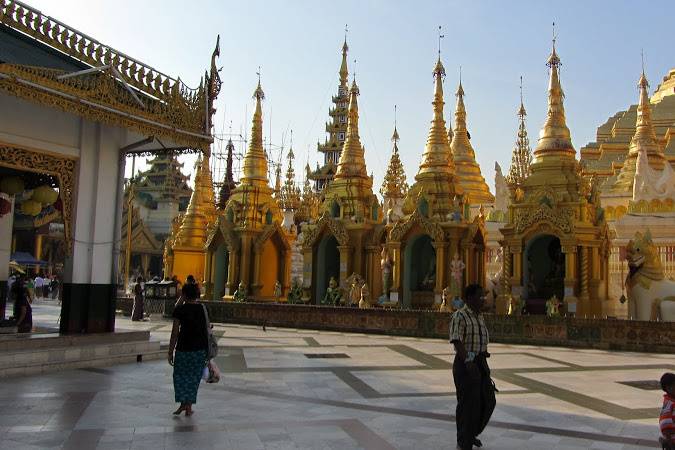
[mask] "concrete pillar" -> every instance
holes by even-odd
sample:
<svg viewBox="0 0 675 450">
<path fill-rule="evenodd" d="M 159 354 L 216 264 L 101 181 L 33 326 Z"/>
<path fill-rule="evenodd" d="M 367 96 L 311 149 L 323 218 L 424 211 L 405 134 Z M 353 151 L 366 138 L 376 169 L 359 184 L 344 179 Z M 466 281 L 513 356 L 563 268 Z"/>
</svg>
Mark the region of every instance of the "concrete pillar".
<svg viewBox="0 0 675 450">
<path fill-rule="evenodd" d="M 12 234 L 14 210 L 14 196 L 4 196 L 10 203 L 10 211 L 5 215 L 0 218 L 0 236 L 6 237 L 0 240 L 0 319 L 4 319 L 6 306 L 7 292 L 7 282 L 9 275 L 9 263 L 11 258 L 13 238 Z"/>
</svg>

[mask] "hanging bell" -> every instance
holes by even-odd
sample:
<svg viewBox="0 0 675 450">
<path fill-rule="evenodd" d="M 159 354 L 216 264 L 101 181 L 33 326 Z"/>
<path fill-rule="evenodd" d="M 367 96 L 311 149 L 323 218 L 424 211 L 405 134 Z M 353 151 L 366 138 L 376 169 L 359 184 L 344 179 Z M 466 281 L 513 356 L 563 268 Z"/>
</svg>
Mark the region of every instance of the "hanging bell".
<svg viewBox="0 0 675 450">
<path fill-rule="evenodd" d="M 626 303 L 627 299 L 625 295 L 626 294 L 622 294 L 622 296 L 620 298 L 620 303 L 622 304 Z"/>
</svg>

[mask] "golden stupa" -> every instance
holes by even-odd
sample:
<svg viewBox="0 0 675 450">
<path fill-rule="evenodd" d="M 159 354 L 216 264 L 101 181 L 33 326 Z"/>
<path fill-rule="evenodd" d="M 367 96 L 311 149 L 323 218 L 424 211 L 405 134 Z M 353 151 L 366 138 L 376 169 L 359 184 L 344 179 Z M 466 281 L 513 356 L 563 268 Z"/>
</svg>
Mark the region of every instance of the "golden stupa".
<svg viewBox="0 0 675 450">
<path fill-rule="evenodd" d="M 187 210 L 182 217 L 181 224 L 172 240 L 173 245 L 169 251 L 172 257 L 171 267 L 165 267 L 165 273 L 177 276 L 180 281 L 184 282 L 187 276 L 191 274 L 199 281 L 204 280 L 204 257 L 205 253 L 204 248 L 210 229 L 215 222 L 216 215 L 213 184 L 209 166 L 210 158 L 207 152 L 198 159 L 196 166 L 195 184 Z"/>
<path fill-rule="evenodd" d="M 559 78 L 560 59 L 556 52 L 554 39 L 552 52 L 547 62 L 550 72 L 547 118 L 542 128 L 528 176 L 513 190 L 508 223 L 501 230 L 504 237 L 502 244 L 504 257 L 503 272 L 504 293 L 497 305 L 497 313 L 503 314 L 507 312 L 509 295 L 526 300 L 530 313 L 543 308 L 544 302 L 554 295 L 564 300 L 568 312 L 584 317 L 602 316 L 607 298 L 609 245 L 608 230 L 600 207 L 597 189 L 583 178 L 566 122 L 563 101 L 564 96 Z"/>
<path fill-rule="evenodd" d="M 451 283 L 459 293 L 467 283 L 484 282 L 485 272 L 485 230 L 484 217 L 480 214 L 469 224 L 462 188 L 455 174 L 455 168 L 448 138 L 448 133 L 443 115 L 443 81 L 445 70 L 439 56 L 433 71 L 434 82 L 433 115 L 424 152 L 415 181 L 406 194 L 403 211 L 406 215 L 395 222 L 387 225 L 386 247 L 392 261 L 392 274 L 390 300 L 408 308 L 420 308 L 437 307 L 441 302 L 441 293 Z M 462 273 L 459 281 L 453 281 L 450 276 L 453 267 Z"/>
<path fill-rule="evenodd" d="M 643 71 L 638 82 L 639 96 L 635 133 L 631 139 L 627 155 L 620 170 L 617 175 L 609 178 L 603 186 L 603 190 L 618 192 L 632 192 L 633 185 L 636 169 L 637 158 L 640 150 L 644 149 L 646 153 L 650 167 L 661 170 L 667 162 L 661 147 L 657 142 L 656 136 L 652 122 L 652 113 L 648 93 L 649 84 Z"/>
<path fill-rule="evenodd" d="M 265 96 L 259 80 L 254 96 L 256 103 L 252 123 L 250 144 L 243 160 L 242 173 L 239 185 L 232 191 L 222 216 L 219 217 L 213 230 L 208 239 L 206 263 L 208 275 L 216 296 L 223 292 L 226 299 L 230 299 L 240 285 L 245 289 L 248 298 L 258 300 L 274 300 L 276 282 L 281 284 L 283 293 L 287 292 L 290 284 L 290 241 L 286 230 L 281 227 L 282 215 L 275 192 L 269 184 L 267 158 L 263 149 L 263 121 L 261 103 Z M 223 282 L 223 275 L 226 271 L 227 275 Z"/>
<path fill-rule="evenodd" d="M 360 140 L 358 102 L 359 89 L 354 79 L 349 92 L 348 118 L 346 136 L 334 178 L 325 189 L 322 203 L 319 209 L 319 218 L 308 227 L 303 240 L 304 270 L 305 285 L 310 288 L 310 297 L 317 304 L 323 300 L 331 278 L 335 279 L 343 289 L 347 290 L 347 278 L 354 274 L 351 279 L 365 280 L 371 292 L 377 292 L 377 280 L 374 270 L 377 252 L 377 247 L 370 244 L 374 230 L 382 221 L 381 207 L 372 190 L 373 181 L 367 170 L 364 155 L 364 149 Z"/>
<path fill-rule="evenodd" d="M 456 172 L 456 176 L 465 192 L 467 202 L 471 205 L 492 204 L 495 200 L 494 196 L 491 194 L 475 158 L 475 152 L 470 141 L 469 133 L 467 129 L 466 112 L 464 101 L 464 91 L 461 80 L 460 80 L 456 94 L 457 100 L 455 112 L 455 125 L 452 139 L 450 144 Z"/>
</svg>

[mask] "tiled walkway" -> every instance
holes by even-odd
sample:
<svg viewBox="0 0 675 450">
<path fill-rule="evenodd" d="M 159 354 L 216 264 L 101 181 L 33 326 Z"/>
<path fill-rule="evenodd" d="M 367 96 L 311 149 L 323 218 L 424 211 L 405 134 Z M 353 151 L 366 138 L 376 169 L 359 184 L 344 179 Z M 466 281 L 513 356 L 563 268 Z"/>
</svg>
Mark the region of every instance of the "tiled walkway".
<svg viewBox="0 0 675 450">
<path fill-rule="evenodd" d="M 80 449 L 321 449 L 455 449 L 454 390 L 450 370 L 451 346 L 439 340 L 268 328 L 216 325 L 221 348 L 217 361 L 224 373 L 219 385 L 201 385 L 196 412 L 191 418 L 171 416 L 174 408 L 170 366 L 164 361 L 62 372 L 21 379 L 7 379 L 0 381 L 0 448 L 15 449 L 75 448 Z M 673 356 L 492 344 L 490 362 L 498 388 L 497 407 L 491 423 L 481 437 L 485 449 L 618 449 L 656 448 L 658 411 L 662 396 L 655 383 L 662 372 L 675 369 Z M 119 318 L 119 328 L 150 328 L 155 339 L 168 342 L 170 322 L 133 323 Z M 48 308 L 41 308 L 37 315 L 50 313 Z"/>
</svg>

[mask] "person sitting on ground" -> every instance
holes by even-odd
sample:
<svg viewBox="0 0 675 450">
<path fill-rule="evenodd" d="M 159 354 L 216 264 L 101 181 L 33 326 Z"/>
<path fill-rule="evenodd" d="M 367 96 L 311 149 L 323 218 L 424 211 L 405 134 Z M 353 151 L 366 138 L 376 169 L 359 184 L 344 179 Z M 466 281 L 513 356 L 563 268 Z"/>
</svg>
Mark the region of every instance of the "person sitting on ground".
<svg viewBox="0 0 675 450">
<path fill-rule="evenodd" d="M 29 294 L 27 288 L 25 287 L 26 279 L 23 275 L 20 275 L 13 284 L 11 296 L 14 301 L 13 316 L 16 321 L 16 324 L 18 333 L 31 333 L 33 324 L 32 319 L 32 308 L 29 299 Z"/>
<path fill-rule="evenodd" d="M 179 415 L 184 411 L 186 416 L 192 415 L 192 405 L 196 403 L 198 389 L 203 370 L 207 363 L 208 336 L 206 326 L 206 311 L 202 304 L 198 303 L 199 295 L 199 290 L 196 283 L 186 282 L 182 292 L 183 303 L 175 307 L 173 314 L 173 326 L 169 344 L 168 361 L 170 365 L 174 366 L 173 377 L 175 400 L 181 406 L 172 414 Z"/>
<path fill-rule="evenodd" d="M 675 374 L 669 372 L 663 374 L 660 380 L 660 385 L 664 392 L 663 403 L 659 419 L 659 424 L 662 437 L 659 439 L 663 449 L 671 450 L 675 450 Z"/>
</svg>

